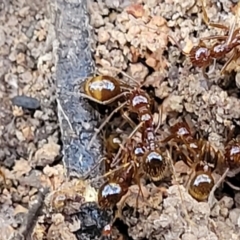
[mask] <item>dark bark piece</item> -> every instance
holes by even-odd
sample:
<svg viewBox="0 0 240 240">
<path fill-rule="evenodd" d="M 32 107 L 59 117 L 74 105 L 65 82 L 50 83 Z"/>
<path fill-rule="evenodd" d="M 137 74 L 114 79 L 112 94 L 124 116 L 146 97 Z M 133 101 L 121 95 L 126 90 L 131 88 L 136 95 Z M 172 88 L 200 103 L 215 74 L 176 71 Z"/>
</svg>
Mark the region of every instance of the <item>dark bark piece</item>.
<svg viewBox="0 0 240 240">
<path fill-rule="evenodd" d="M 59 42 L 59 46 L 57 54 L 56 74 L 58 95 L 58 113 L 62 135 L 63 149 L 63 162 L 68 172 L 69 176 L 76 176 L 81 177 L 95 165 L 101 154 L 100 144 L 97 139 L 89 152 L 85 150 L 93 134 L 97 123 L 94 114 L 93 110 L 85 99 L 80 99 L 73 92 L 80 88 L 81 85 L 86 78 L 93 75 L 95 68 L 90 45 L 92 39 L 90 30 L 89 17 L 87 11 L 87 1 L 83 0 L 56 0 L 54 7 L 54 21 L 56 36 Z"/>
</svg>

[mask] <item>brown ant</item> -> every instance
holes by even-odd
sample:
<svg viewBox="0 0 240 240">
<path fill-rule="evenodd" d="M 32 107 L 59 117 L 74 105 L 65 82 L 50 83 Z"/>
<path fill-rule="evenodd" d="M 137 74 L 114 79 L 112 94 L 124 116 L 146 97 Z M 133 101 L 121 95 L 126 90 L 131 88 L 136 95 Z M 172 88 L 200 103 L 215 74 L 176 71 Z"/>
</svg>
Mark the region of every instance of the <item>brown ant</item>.
<svg viewBox="0 0 240 240">
<path fill-rule="evenodd" d="M 141 162 L 143 169 L 148 176 L 154 181 L 159 180 L 159 173 L 166 169 L 166 161 L 158 147 L 155 143 L 155 133 L 159 125 L 155 127 L 151 110 L 151 99 L 145 91 L 141 89 L 141 85 L 135 80 L 123 72 L 121 73 L 134 81 L 133 82 L 138 85 L 132 89 L 126 88 L 126 84 L 121 85 L 121 82 L 113 78 L 105 76 L 88 79 L 85 85 L 85 94 L 80 94 L 83 96 L 91 100 L 101 104 L 109 104 L 113 102 L 120 97 L 124 97 L 126 101 L 118 106 L 105 120 L 98 129 L 98 130 L 92 138 L 88 146 L 88 150 L 89 149 L 96 135 L 106 124 L 110 120 L 114 113 L 123 108 L 123 107 L 127 107 L 129 112 L 136 113 L 138 117 L 140 124 L 134 129 L 135 133 L 140 127 L 141 129 L 143 144 L 145 149 L 145 153 L 143 157 Z M 121 148 L 118 153 L 112 162 L 111 167 L 116 166 L 121 160 L 119 157 L 121 151 Z M 105 67 L 114 70 L 119 70 L 112 67 Z M 102 97 L 104 92 L 108 93 L 104 96 L 104 100 Z M 110 89 L 117 89 L 115 93 Z M 109 90 L 111 92 L 108 94 Z M 90 92 L 92 94 L 89 96 Z"/>
<path fill-rule="evenodd" d="M 225 145 L 223 162 L 221 162 L 222 166 L 220 166 L 225 168 L 225 172 L 224 172 L 216 185 L 215 189 L 216 188 L 220 185 L 223 180 L 232 188 L 236 190 L 240 190 L 240 188 L 233 185 L 224 178 L 229 177 L 233 177 L 240 172 L 240 144 L 239 140 L 235 139 L 231 139 L 233 140 L 228 141 L 226 145 Z"/>
<path fill-rule="evenodd" d="M 121 73 L 131 79 L 137 86 L 130 90 L 129 85 L 128 85 L 120 80 L 109 76 L 100 76 L 89 78 L 86 82 L 84 86 L 84 90 L 85 94 L 81 93 L 80 96 L 84 97 L 90 100 L 103 105 L 107 105 L 112 103 L 117 100 L 123 97 L 128 100 L 114 109 L 100 126 L 92 138 L 87 148 L 90 149 L 94 139 L 99 132 L 113 116 L 117 112 L 127 106 L 129 112 L 139 113 L 139 105 L 141 108 L 141 102 L 145 104 L 145 103 L 150 104 L 150 99 L 144 90 L 141 89 L 141 84 L 137 81 L 126 74 L 127 73 L 121 72 Z M 122 114 L 131 125 L 135 127 L 135 125 L 130 118 L 126 117 L 126 115 Z M 114 70 L 119 71 L 119 70 L 113 67 L 105 67 L 105 68 Z"/>
<path fill-rule="evenodd" d="M 137 183 L 139 187 L 139 194 L 142 193 L 140 183 L 139 166 L 134 155 L 137 148 L 134 147 L 135 143 L 134 139 L 129 139 L 124 146 L 126 148 L 121 153 L 119 165 L 112 169 L 110 165 L 111 161 L 107 160 L 105 163 L 105 168 L 109 170 L 104 176 L 104 178 L 108 177 L 107 178 L 103 185 L 99 188 L 98 193 L 98 203 L 101 208 L 108 209 L 113 209 L 113 207 L 117 206 L 117 210 L 115 214 L 114 219 L 109 224 L 105 226 L 102 232 L 102 236 L 107 236 L 111 235 L 112 227 L 113 223 L 115 222 L 117 218 L 122 218 L 122 213 L 121 213 L 129 188 L 133 182 Z M 137 206 L 138 204 L 138 196 L 137 197 Z M 120 144 L 119 145 L 120 147 L 124 147 Z M 126 197 L 123 199 L 124 195 Z M 116 148 L 113 149 L 116 150 Z"/>
<path fill-rule="evenodd" d="M 216 169 L 218 162 L 222 157 L 221 153 L 215 149 L 209 142 L 201 138 L 199 139 L 195 138 L 192 134 L 190 128 L 188 124 L 184 122 L 175 124 L 170 130 L 172 134 L 162 141 L 166 142 L 171 140 L 177 144 L 173 145 L 176 147 L 178 152 L 187 166 L 193 169 L 195 173 L 190 182 L 188 188 L 189 194 L 194 198 L 199 201 L 203 201 L 207 199 L 214 185 L 214 180 L 212 176 L 212 172 Z"/>
<path fill-rule="evenodd" d="M 204 0 L 202 0 L 203 19 L 206 25 L 226 30 L 228 31 L 228 34 L 223 36 L 219 35 L 212 36 L 206 37 L 200 39 L 198 45 L 192 48 L 189 53 L 184 52 L 179 44 L 173 37 L 169 36 L 170 39 L 174 41 L 174 42 L 178 47 L 184 55 L 189 56 L 191 62 L 193 66 L 197 67 L 202 68 L 202 72 L 204 77 L 208 80 L 208 76 L 205 69 L 214 63 L 214 67 L 216 61 L 225 57 L 228 53 L 232 52 L 232 54 L 221 70 L 221 75 L 225 72 L 227 67 L 233 59 L 237 56 L 238 52 L 235 48 L 240 45 L 240 41 L 239 28 L 235 29 L 236 23 L 236 16 L 234 23 L 229 27 L 220 24 L 209 22 L 209 21 L 204 4 Z M 212 39 L 220 41 L 211 46 L 207 46 L 204 42 L 206 40 L 214 40 Z"/>
</svg>

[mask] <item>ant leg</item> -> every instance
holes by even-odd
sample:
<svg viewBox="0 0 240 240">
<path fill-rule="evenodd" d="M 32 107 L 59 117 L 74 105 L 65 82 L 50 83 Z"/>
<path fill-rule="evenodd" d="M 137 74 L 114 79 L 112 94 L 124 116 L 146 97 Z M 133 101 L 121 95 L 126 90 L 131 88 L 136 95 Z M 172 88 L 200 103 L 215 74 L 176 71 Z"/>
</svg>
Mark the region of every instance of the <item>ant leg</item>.
<svg viewBox="0 0 240 240">
<path fill-rule="evenodd" d="M 87 147 L 87 150 L 90 150 L 91 145 L 92 147 L 93 142 L 98 134 L 103 128 L 105 126 L 107 122 L 109 122 L 113 115 L 123 107 L 128 104 L 126 103 L 128 102 L 124 102 L 124 103 L 120 105 L 115 109 L 111 112 L 111 113 L 104 121 L 96 131 L 92 138 L 91 139 Z"/>
<path fill-rule="evenodd" d="M 240 191 L 240 187 L 238 187 L 234 185 L 228 181 L 225 180 L 226 184 L 227 184 L 233 189 L 237 191 Z"/>
<path fill-rule="evenodd" d="M 188 213 L 187 210 L 186 205 L 184 204 L 182 192 L 180 188 L 180 186 L 177 180 L 176 175 L 175 169 L 173 164 L 172 157 L 172 149 L 170 149 L 170 153 L 167 149 L 167 155 L 170 163 L 171 169 L 172 167 L 174 179 L 177 184 L 180 198 L 181 200 L 182 210 L 184 210 L 184 212 L 186 220 L 190 226 L 194 226 L 195 224 L 190 218 Z"/>
<path fill-rule="evenodd" d="M 202 69 L 202 73 L 204 78 L 207 80 L 209 80 L 209 76 L 207 75 L 206 70 L 207 66 L 204 66 Z"/>
<path fill-rule="evenodd" d="M 235 57 L 236 55 L 237 57 L 237 51 L 234 49 L 232 54 L 225 64 L 224 64 L 223 68 L 222 68 L 220 73 L 221 75 L 225 73 L 224 72 L 226 71 L 226 69 L 228 66 L 232 61 Z"/>
<path fill-rule="evenodd" d="M 101 101 L 94 98 L 84 93 L 78 93 L 74 92 L 74 93 L 71 92 L 71 94 L 74 94 L 79 97 L 80 97 L 91 100 L 92 101 L 102 105 L 107 105 L 113 102 L 126 94 L 126 92 L 123 92 L 114 97 L 110 99 L 105 101 Z"/>
<path fill-rule="evenodd" d="M 217 61 L 215 57 L 213 60 L 213 64 L 210 70 L 209 69 L 208 75 L 210 75 L 214 73 L 215 71 L 216 65 L 216 61 Z"/>
<path fill-rule="evenodd" d="M 98 163 L 97 163 L 87 172 L 83 178 L 83 180 L 85 180 L 89 177 L 90 173 L 94 171 L 98 165 L 99 166 L 104 160 L 108 160 L 104 157 L 100 159 Z"/>
<path fill-rule="evenodd" d="M 126 121 L 127 122 L 128 122 L 133 129 L 137 126 L 136 125 L 133 121 L 129 116 L 130 115 L 125 112 L 127 111 L 122 111 L 121 109 L 122 116 Z"/>
<path fill-rule="evenodd" d="M 226 25 L 210 22 L 210 21 L 206 11 L 205 4 L 205 0 L 201 0 L 202 4 L 202 8 L 203 14 L 202 12 L 203 18 L 203 20 L 207 26 L 209 26 L 222 29 L 225 30 L 229 30 L 229 27 L 225 26 Z"/>
<path fill-rule="evenodd" d="M 160 143 L 166 143 L 172 140 L 173 138 L 175 142 L 176 140 L 177 142 L 178 136 L 177 134 L 172 134 L 170 135 L 164 139 L 160 141 L 162 142 Z"/>
<path fill-rule="evenodd" d="M 163 103 L 160 107 L 158 118 L 158 123 L 156 127 L 154 132 L 156 133 L 162 124 L 162 119 L 163 107 Z"/>
<path fill-rule="evenodd" d="M 209 195 L 208 200 L 208 201 L 210 208 L 211 209 L 214 204 L 216 200 L 214 194 L 215 191 L 220 185 L 224 180 L 226 178 L 228 171 L 229 173 L 229 168 L 227 168 L 223 174 L 217 182 L 213 187 Z"/>
<path fill-rule="evenodd" d="M 121 169 L 128 167 L 130 164 L 128 161 L 127 163 L 123 164 L 112 170 L 111 170 L 103 175 L 101 176 L 99 176 L 95 178 L 90 180 L 90 182 L 93 182 L 104 178 L 111 175 L 116 172 L 120 170 Z"/>
<path fill-rule="evenodd" d="M 112 70 L 118 72 L 119 72 L 125 76 L 126 77 L 133 81 L 136 85 L 137 83 L 137 86 L 140 86 L 139 82 L 135 79 L 123 71 L 117 68 L 110 66 L 103 66 L 105 70 L 106 69 Z"/>
<path fill-rule="evenodd" d="M 208 40 L 206 41 L 211 40 L 225 40 L 229 37 L 227 36 L 213 35 L 212 36 L 204 37 L 200 38 L 200 41 L 203 41 Z"/>
<path fill-rule="evenodd" d="M 131 139 L 139 129 L 140 128 L 142 127 L 143 123 L 144 122 L 142 122 L 138 124 L 131 133 L 125 140 L 126 141 L 123 141 L 122 145 L 124 146 L 127 142 L 127 141 Z M 111 162 L 111 167 L 115 167 L 121 160 L 121 158 L 119 158 L 120 154 L 121 154 L 122 148 L 119 148 L 119 150 L 115 157 L 114 158 L 112 164 Z"/>
<path fill-rule="evenodd" d="M 136 178 L 136 182 L 139 188 L 136 201 L 136 207 L 135 211 L 138 207 L 138 202 L 139 204 L 138 200 L 141 193 L 142 200 L 143 198 L 144 200 L 144 195 L 142 191 L 140 180 L 140 178 L 138 175 Z"/>
<path fill-rule="evenodd" d="M 189 54 L 183 50 L 183 49 L 179 43 L 179 42 L 176 41 L 175 38 L 170 35 L 168 35 L 168 38 L 174 42 L 174 43 L 178 48 L 181 52 L 183 54 L 186 56 L 190 55 Z"/>
</svg>

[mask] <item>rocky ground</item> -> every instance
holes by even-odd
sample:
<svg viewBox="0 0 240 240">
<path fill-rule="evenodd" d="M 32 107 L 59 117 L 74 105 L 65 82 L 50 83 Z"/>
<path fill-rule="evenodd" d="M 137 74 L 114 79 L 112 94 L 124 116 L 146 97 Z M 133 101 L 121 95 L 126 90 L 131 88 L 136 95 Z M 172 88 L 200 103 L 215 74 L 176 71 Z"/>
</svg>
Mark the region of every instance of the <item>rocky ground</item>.
<svg viewBox="0 0 240 240">
<path fill-rule="evenodd" d="M 0 179 L 1 188 L 0 203 L 0 239 L 30 239 L 33 231 L 32 239 L 80 239 L 76 233 L 83 224 L 79 218 L 70 214 L 80 208 L 82 201 L 96 201 L 96 191 L 84 182 L 67 182 L 65 175 L 65 170 L 62 164 L 60 131 L 56 107 L 55 68 L 54 49 L 56 45 L 53 27 L 50 23 L 45 0 L 38 4 L 26 0 L 0 2 L 0 90 L 0 128 L 1 133 L 0 144 L 0 163 L 2 175 Z M 163 102 L 163 125 L 160 131 L 164 131 L 176 122 L 190 117 L 195 127 L 202 132 L 213 145 L 219 149 L 223 149 L 226 139 L 225 130 L 234 126 L 238 133 L 240 114 L 238 61 L 233 63 L 228 68 L 228 74 L 220 77 L 220 70 L 226 60 L 219 61 L 208 82 L 204 79 L 200 70 L 192 67 L 188 57 L 185 57 L 166 35 L 171 34 L 187 53 L 200 37 L 222 33 L 219 29 L 206 26 L 202 20 L 201 2 L 189 0 L 185 1 L 129 1 L 100 1 L 88 4 L 96 42 L 94 46 L 96 63 L 100 65 L 111 65 L 123 70 L 136 79 L 146 79 L 145 86 L 153 86 L 155 95 Z M 143 188 L 145 199 L 139 202 L 139 209 L 134 214 L 136 186 L 132 186 L 123 214 L 124 227 L 129 232 L 115 235 L 121 239 L 189 239 L 193 240 L 216 239 L 239 239 L 239 220 L 240 210 L 238 191 L 221 189 L 218 202 L 212 209 L 207 202 L 199 203 L 191 198 L 182 186 L 171 186 L 166 197 L 159 188 L 150 184 Z M 206 8 L 209 18 L 214 22 L 223 22 L 230 25 L 237 11 L 235 1 L 223 1 L 209 1 Z M 106 73 L 105 67 L 98 67 L 99 73 Z M 64 200 L 67 198 L 71 204 L 66 206 Z M 39 213 L 39 219 L 33 218 Z M 110 74 L 116 77 L 115 71 Z M 47 191 L 51 192 L 46 199 Z M 70 219 L 65 215 L 71 215 Z M 43 208 L 43 213 L 39 211 Z"/>
</svg>

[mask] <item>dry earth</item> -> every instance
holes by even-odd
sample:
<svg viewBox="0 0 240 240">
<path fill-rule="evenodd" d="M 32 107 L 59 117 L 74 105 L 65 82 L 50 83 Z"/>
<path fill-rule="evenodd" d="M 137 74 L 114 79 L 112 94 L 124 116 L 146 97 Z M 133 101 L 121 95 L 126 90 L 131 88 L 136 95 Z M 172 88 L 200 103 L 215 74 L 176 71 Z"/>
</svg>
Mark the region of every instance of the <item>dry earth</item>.
<svg viewBox="0 0 240 240">
<path fill-rule="evenodd" d="M 43 1 L 40 5 L 27 0 L 4 1 L 0 5 L 0 94 L 1 98 L 0 107 L 0 165 L 7 182 L 0 178 L 1 187 L 0 202 L 0 239 L 91 239 L 86 235 L 81 235 L 84 227 L 90 232 L 86 223 L 87 208 L 97 209 L 94 204 L 90 204 L 79 212 L 83 202 L 96 201 L 96 191 L 85 182 L 68 181 L 65 175 L 66 170 L 62 163 L 62 144 L 57 112 L 55 78 L 56 64 L 56 49 L 58 45 L 46 6 L 50 3 Z M 167 39 L 167 34 L 173 36 L 184 48 L 187 53 L 200 37 L 218 34 L 221 30 L 206 26 L 202 20 L 201 2 L 192 0 L 180 1 L 141 0 L 137 1 L 93 1 L 88 5 L 93 29 L 94 57 L 97 64 L 110 65 L 123 70 L 136 79 L 146 79 L 145 85 L 154 87 L 155 95 L 163 101 L 164 113 L 161 131 L 165 131 L 176 122 L 191 117 L 194 127 L 202 132 L 215 147 L 222 150 L 226 140 L 225 131 L 233 126 L 238 130 L 240 117 L 239 84 L 239 63 L 232 63 L 228 69 L 230 73 L 225 76 L 220 76 L 220 70 L 226 60 L 218 62 L 208 82 L 203 77 L 200 70 L 192 67 L 188 58 L 183 56 L 175 45 Z M 144 187 L 145 200 L 139 202 L 139 209 L 134 214 L 136 187 L 132 186 L 126 202 L 127 207 L 123 213 L 123 221 L 128 228 L 128 236 L 113 232 L 113 239 L 179 239 L 186 240 L 223 239 L 236 240 L 240 238 L 240 215 L 239 192 L 229 189 L 220 191 L 217 204 L 211 209 L 208 203 L 199 203 L 191 198 L 182 186 L 171 186 L 168 190 L 168 197 L 163 198 L 161 190 L 150 184 Z M 208 1 L 207 6 L 208 17 L 214 22 L 222 22 L 230 24 L 236 11 L 235 1 Z M 93 215 L 97 218 L 95 223 L 99 228 L 109 221 L 108 213 L 97 210 Z M 105 67 L 97 69 L 101 73 L 106 73 Z M 46 186 L 50 192 L 43 204 L 46 193 Z M 38 220 L 33 218 L 39 214 Z M 112 71 L 111 76 L 117 76 Z"/>
</svg>

